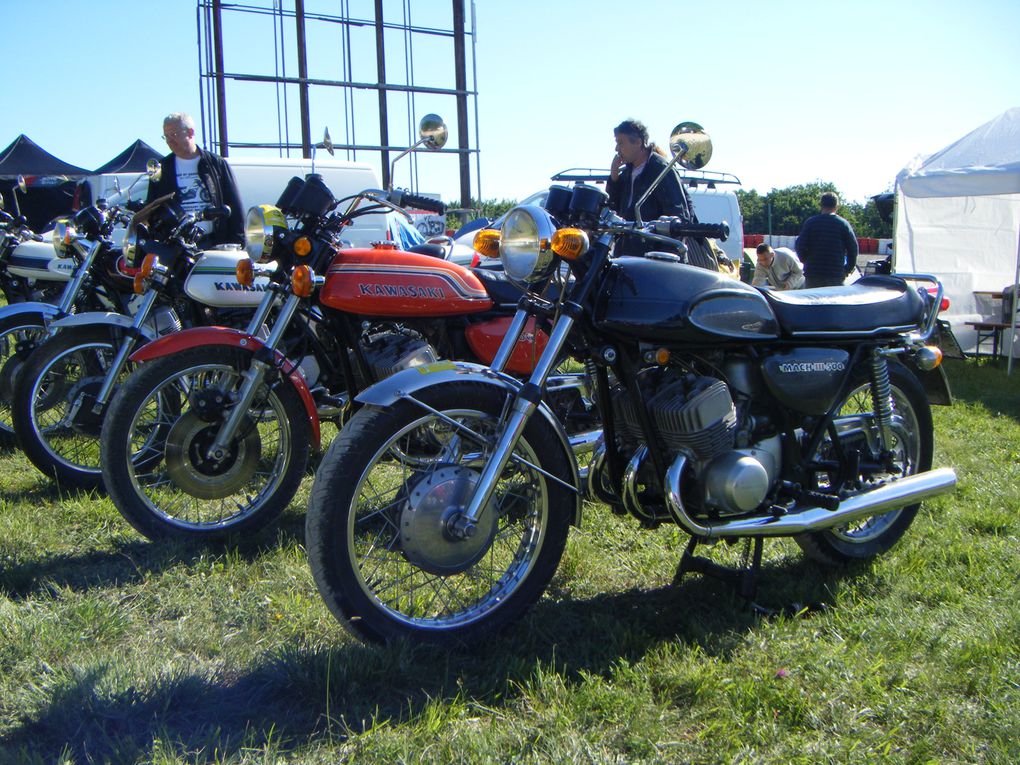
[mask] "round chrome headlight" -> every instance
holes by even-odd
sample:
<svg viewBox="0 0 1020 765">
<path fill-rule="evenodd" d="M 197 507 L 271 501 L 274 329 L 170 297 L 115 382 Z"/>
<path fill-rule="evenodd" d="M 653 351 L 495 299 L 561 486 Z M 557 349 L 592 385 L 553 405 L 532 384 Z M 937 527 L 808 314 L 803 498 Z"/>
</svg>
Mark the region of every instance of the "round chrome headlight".
<svg viewBox="0 0 1020 765">
<path fill-rule="evenodd" d="M 55 252 L 59 256 L 64 256 L 67 252 L 75 236 L 75 229 L 68 219 L 59 219 L 55 223 L 52 235 L 52 242 Z"/>
<path fill-rule="evenodd" d="M 271 260 L 273 256 L 274 235 L 279 230 L 287 230 L 287 221 L 282 212 L 275 206 L 264 204 L 249 209 L 246 219 L 245 236 L 245 250 L 253 261 L 260 262 Z"/>
<path fill-rule="evenodd" d="M 502 225 L 499 249 L 504 270 L 511 281 L 521 284 L 533 284 L 546 279 L 555 267 L 556 257 L 551 248 L 552 238 L 556 228 L 550 215 L 543 208 L 533 205 L 526 205 L 512 209 L 507 215 Z"/>
</svg>

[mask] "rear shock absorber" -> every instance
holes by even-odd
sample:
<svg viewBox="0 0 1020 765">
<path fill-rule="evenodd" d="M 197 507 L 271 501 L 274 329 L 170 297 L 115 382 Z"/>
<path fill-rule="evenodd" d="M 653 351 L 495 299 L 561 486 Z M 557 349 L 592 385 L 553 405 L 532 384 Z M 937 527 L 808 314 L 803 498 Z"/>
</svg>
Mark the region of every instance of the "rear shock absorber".
<svg viewBox="0 0 1020 765">
<path fill-rule="evenodd" d="M 887 359 L 877 348 L 872 354 L 869 362 L 870 366 L 870 384 L 874 410 L 881 440 L 881 450 L 883 454 L 888 454 L 893 445 L 892 419 L 893 415 L 891 386 Z"/>
</svg>

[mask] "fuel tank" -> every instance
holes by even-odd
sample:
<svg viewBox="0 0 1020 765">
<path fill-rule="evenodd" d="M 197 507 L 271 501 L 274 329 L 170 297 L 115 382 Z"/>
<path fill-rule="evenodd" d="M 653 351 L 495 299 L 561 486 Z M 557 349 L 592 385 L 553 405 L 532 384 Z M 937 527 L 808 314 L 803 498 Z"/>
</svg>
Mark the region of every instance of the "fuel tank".
<svg viewBox="0 0 1020 765">
<path fill-rule="evenodd" d="M 269 282 L 268 277 L 257 277 L 251 287 L 242 286 L 236 279 L 236 266 L 239 261 L 249 257 L 243 250 L 208 250 L 203 252 L 189 273 L 185 281 L 184 290 L 189 297 L 205 305 L 222 308 L 254 308 L 259 304 Z"/>
<path fill-rule="evenodd" d="M 512 318 L 508 316 L 486 320 L 469 325 L 465 331 L 465 336 L 472 351 L 481 362 L 487 365 L 491 363 L 509 328 Z M 540 329 L 536 329 L 534 318 L 527 320 L 524 330 L 515 345 L 506 366 L 506 371 L 519 374 L 530 374 L 534 369 L 535 362 L 544 350 L 548 342 L 548 335 Z"/>
<path fill-rule="evenodd" d="M 595 325 L 605 331 L 633 336 L 649 341 L 705 343 L 723 340 L 763 341 L 778 338 L 779 326 L 771 307 L 757 289 L 720 273 L 646 255 L 642 257 L 620 257 L 615 260 L 596 307 Z"/>
<path fill-rule="evenodd" d="M 465 267 L 427 255 L 380 247 L 369 249 L 345 249 L 338 254 L 329 267 L 324 284 L 320 291 L 320 302 L 326 306 L 351 313 L 381 317 L 446 316 L 476 313 L 492 309 L 493 302 L 478 277 Z"/>
<path fill-rule="evenodd" d="M 48 241 L 39 242 L 30 240 L 18 244 L 8 258 L 8 271 L 13 275 L 26 278 L 58 282 L 68 282 L 78 262 L 72 257 L 57 258 L 53 245 Z"/>
</svg>

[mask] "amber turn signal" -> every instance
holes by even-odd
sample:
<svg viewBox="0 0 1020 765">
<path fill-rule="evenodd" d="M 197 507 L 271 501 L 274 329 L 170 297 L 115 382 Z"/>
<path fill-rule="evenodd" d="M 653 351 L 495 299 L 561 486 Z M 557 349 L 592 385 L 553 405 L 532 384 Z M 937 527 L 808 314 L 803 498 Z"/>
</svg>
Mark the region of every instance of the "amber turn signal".
<svg viewBox="0 0 1020 765">
<path fill-rule="evenodd" d="M 147 279 L 151 276 L 157 261 L 157 256 L 154 254 L 148 254 L 144 259 L 138 274 L 142 279 Z"/>
<path fill-rule="evenodd" d="M 236 266 L 235 273 L 236 278 L 239 284 L 246 287 L 251 287 L 254 282 L 254 269 L 253 262 L 250 258 L 239 260 Z"/>
<path fill-rule="evenodd" d="M 917 351 L 914 358 L 918 368 L 924 371 L 931 371 L 940 365 L 943 358 L 943 354 L 939 346 L 927 345 Z"/>
<path fill-rule="evenodd" d="M 135 294 L 143 294 L 146 290 L 146 280 L 140 271 L 134 276 L 133 283 L 133 290 Z"/>
<path fill-rule="evenodd" d="M 574 228 L 560 228 L 554 234 L 552 240 L 552 251 L 565 260 L 575 260 L 585 254 L 589 248 L 589 242 L 587 234 L 582 230 Z"/>
<path fill-rule="evenodd" d="M 293 248 L 295 254 L 300 257 L 305 257 L 311 252 L 312 246 L 310 239 L 305 236 L 301 236 L 294 241 Z"/>
<path fill-rule="evenodd" d="M 292 293 L 299 297 L 306 298 L 312 295 L 314 283 L 313 273 L 310 267 L 306 265 L 295 267 L 292 277 L 291 284 Z"/>
<path fill-rule="evenodd" d="M 473 241 L 473 249 L 483 257 L 492 258 L 499 258 L 500 231 L 495 229 L 483 229 L 475 234 Z"/>
</svg>

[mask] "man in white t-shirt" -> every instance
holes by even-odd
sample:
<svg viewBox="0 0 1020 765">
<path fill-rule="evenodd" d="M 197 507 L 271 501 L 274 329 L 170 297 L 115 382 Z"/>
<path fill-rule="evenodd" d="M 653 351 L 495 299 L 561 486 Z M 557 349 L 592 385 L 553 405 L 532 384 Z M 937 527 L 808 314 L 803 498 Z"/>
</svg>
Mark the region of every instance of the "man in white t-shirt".
<svg viewBox="0 0 1020 765">
<path fill-rule="evenodd" d="M 226 243 L 243 243 L 244 235 L 243 212 L 235 179 L 229 165 L 220 157 L 196 146 L 194 120 L 187 113 L 172 113 L 165 118 L 163 125 L 163 137 L 172 152 L 161 160 L 161 176 L 158 181 L 150 182 L 147 198 L 147 202 L 172 192 L 177 192 L 179 201 L 185 210 L 191 213 L 197 213 L 209 207 L 229 206 L 231 214 L 201 224 L 207 233 L 201 244 L 205 246 Z"/>
</svg>

